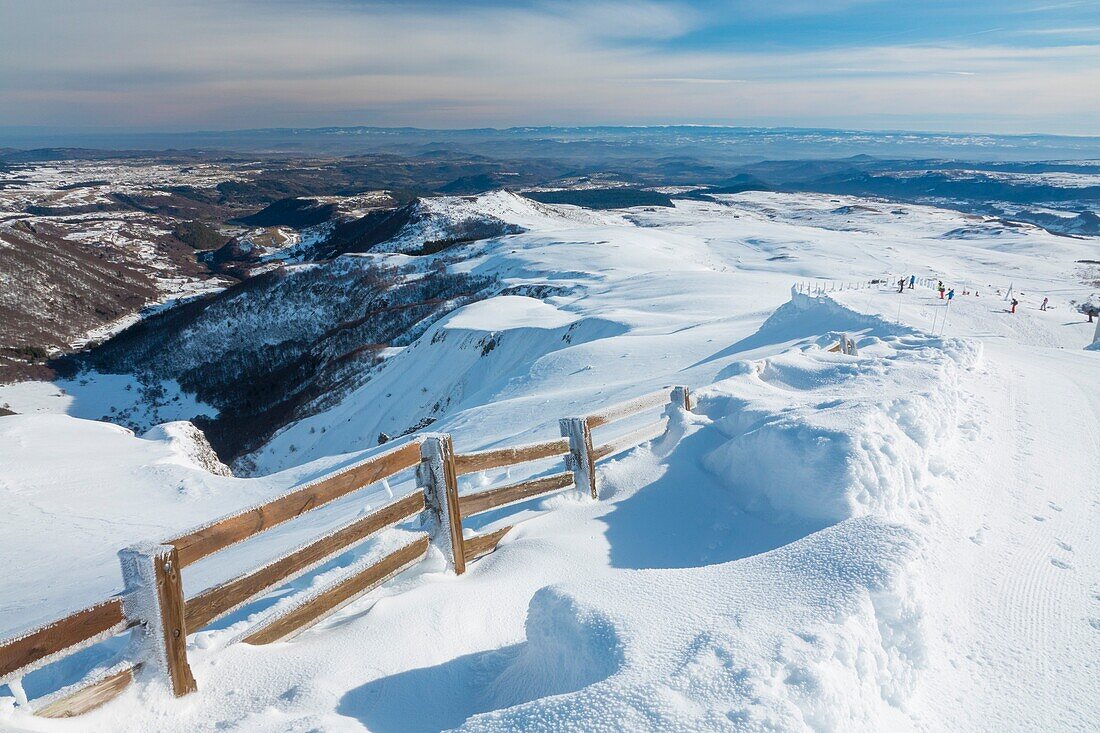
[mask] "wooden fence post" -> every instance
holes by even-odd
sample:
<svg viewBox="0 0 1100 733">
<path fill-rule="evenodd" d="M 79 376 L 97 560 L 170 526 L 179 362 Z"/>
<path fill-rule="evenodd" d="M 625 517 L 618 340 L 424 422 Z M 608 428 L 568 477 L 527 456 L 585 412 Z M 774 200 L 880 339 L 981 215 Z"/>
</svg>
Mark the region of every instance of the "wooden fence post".
<svg viewBox="0 0 1100 733">
<path fill-rule="evenodd" d="M 443 551 L 457 575 L 465 573 L 465 554 L 452 437 L 448 434 L 433 434 L 424 437 L 421 447 L 422 460 L 418 473 L 425 492 L 425 503 L 432 522 L 430 533 L 433 543 Z"/>
<path fill-rule="evenodd" d="M 573 472 L 575 486 L 579 489 L 588 488 L 592 499 L 598 499 L 592 443 L 591 431 L 586 418 L 564 418 L 559 421 L 561 435 L 569 440 L 570 447 L 569 466 Z"/>
<path fill-rule="evenodd" d="M 675 407 L 681 407 L 690 412 L 692 408 L 690 391 L 688 387 L 684 386 L 677 386 L 673 388 L 671 395 L 671 404 Z"/>
<path fill-rule="evenodd" d="M 125 587 L 123 606 L 126 617 L 141 624 L 135 632 L 140 646 L 140 662 L 153 667 L 166 677 L 169 686 L 176 698 L 195 691 L 197 686 L 187 659 L 186 643 L 185 606 L 178 553 L 174 546 L 149 543 L 130 547 L 119 552 Z"/>
</svg>

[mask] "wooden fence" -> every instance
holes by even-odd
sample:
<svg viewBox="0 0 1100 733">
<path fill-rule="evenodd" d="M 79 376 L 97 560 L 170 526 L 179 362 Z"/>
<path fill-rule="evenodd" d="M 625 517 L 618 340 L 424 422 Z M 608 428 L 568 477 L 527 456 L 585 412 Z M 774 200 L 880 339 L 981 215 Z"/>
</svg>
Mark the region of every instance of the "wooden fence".
<svg viewBox="0 0 1100 733">
<path fill-rule="evenodd" d="M 815 280 L 794 282 L 793 289 L 797 292 L 807 295 L 819 295 L 850 290 L 861 290 L 881 288 L 898 288 L 899 279 L 904 280 L 904 284 L 907 289 L 910 275 L 906 274 L 886 274 L 866 280 L 852 281 Z M 933 289 L 938 281 L 933 278 L 914 276 L 914 284 Z"/>
<path fill-rule="evenodd" d="M 407 532 L 395 548 L 388 546 L 339 573 L 337 578 L 302 592 L 262 617 L 236 639 L 256 646 L 290 638 L 388 579 L 423 560 L 432 544 L 439 548 L 456 574 L 463 574 L 468 563 L 492 551 L 513 525 L 473 537 L 463 537 L 463 519 L 574 486 L 598 499 L 595 463 L 662 434 L 668 421 L 664 416 L 606 442 L 594 443 L 593 433 L 611 424 L 666 405 L 692 409 L 688 388 L 675 387 L 648 394 L 584 417 L 561 419 L 559 440 L 456 455 L 450 435 L 426 434 L 294 489 L 268 502 L 230 514 L 161 543 L 140 544 L 119 551 L 124 587 L 123 593 L 0 643 L 0 683 L 18 684 L 24 675 L 129 630 L 130 637 L 125 660 L 30 704 L 36 715 L 67 718 L 93 709 L 124 691 L 139 671 L 160 677 L 177 697 L 197 690 L 187 658 L 186 637 L 264 595 L 313 570 L 366 539 L 419 515 L 421 531 Z M 375 483 L 414 467 L 421 490 L 395 500 L 255 569 L 187 598 L 180 572 L 189 565 Z M 458 476 L 558 457 L 564 463 L 560 472 L 460 496 Z"/>
</svg>

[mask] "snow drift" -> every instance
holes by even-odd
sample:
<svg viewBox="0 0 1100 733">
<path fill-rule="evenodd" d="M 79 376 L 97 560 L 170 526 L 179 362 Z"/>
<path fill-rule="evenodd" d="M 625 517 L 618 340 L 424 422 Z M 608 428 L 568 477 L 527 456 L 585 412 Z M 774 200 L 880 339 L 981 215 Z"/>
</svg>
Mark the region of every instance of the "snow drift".
<svg viewBox="0 0 1100 733">
<path fill-rule="evenodd" d="M 761 327 L 761 332 L 809 323 L 822 326 L 829 322 L 858 334 L 859 359 L 821 351 L 836 340 L 827 335 L 817 344 L 757 362 L 741 364 L 742 373 L 699 392 L 698 412 L 710 417 L 729 442 L 705 457 L 707 468 L 727 478 L 748 509 L 764 505 L 770 509 L 819 522 L 831 522 L 870 513 L 892 518 L 904 517 L 928 505 L 923 489 L 930 471 L 940 470 L 939 460 L 929 463 L 927 456 L 939 456 L 954 442 L 958 421 L 958 372 L 977 365 L 982 350 L 977 342 L 926 337 L 871 316 L 860 315 L 828 299 L 796 294 Z M 743 470 L 747 465 L 761 470 Z"/>
<path fill-rule="evenodd" d="M 666 437 L 653 445 L 661 466 L 649 466 L 650 475 L 682 476 L 685 461 L 701 467 L 694 479 L 711 485 L 674 484 L 691 513 L 708 513 L 699 501 L 711 491 L 727 493 L 732 500 L 728 531 L 781 531 L 782 526 L 819 528 L 798 540 L 757 556 L 678 570 L 617 570 L 586 582 L 562 584 L 531 599 L 525 652 L 492 683 L 508 687 L 525 675 L 539 684 L 528 657 L 537 652 L 556 663 L 570 679 L 601 678 L 580 690 L 555 697 L 549 683 L 532 702 L 470 718 L 461 730 L 768 730 L 909 729 L 917 726 L 906 708 L 929 642 L 923 631 L 918 550 L 935 520 L 933 477 L 944 469 L 958 426 L 959 373 L 977 365 L 981 350 L 971 342 L 928 337 L 852 311 L 830 299 L 794 295 L 760 330 L 789 329 L 793 323 L 829 321 L 859 333 L 860 356 L 831 353 L 814 343 L 764 360 L 739 363 L 736 375 L 698 392 L 696 414 L 679 414 Z M 630 465 L 651 461 L 643 450 L 613 463 L 601 473 L 614 502 L 627 503 L 662 483 L 632 486 Z M 548 617 L 556 629 L 553 645 L 544 642 Z"/>
<path fill-rule="evenodd" d="M 897 602 L 891 589 L 915 548 L 906 529 L 867 517 L 843 523 L 781 549 L 745 561 L 683 571 L 645 571 L 623 574 L 536 595 L 531 604 L 528 627 L 530 655 L 542 654 L 541 664 L 558 662 L 566 676 L 582 664 L 590 675 L 617 666 L 615 674 L 574 693 L 549 697 L 468 720 L 461 731 L 643 730 L 658 731 L 708 730 L 883 729 L 906 720 L 894 706 L 905 698 L 910 650 L 896 645 L 914 619 L 885 611 Z M 556 620 L 553 649 L 542 640 L 547 633 L 531 634 L 552 607 L 573 609 L 574 617 Z M 505 684 L 529 670 L 528 656 L 522 655 L 493 685 Z M 592 629 L 590 618 L 607 616 L 599 630 Z M 537 691 L 553 696 L 553 684 Z M 589 633 L 563 633 L 580 627 Z"/>
</svg>

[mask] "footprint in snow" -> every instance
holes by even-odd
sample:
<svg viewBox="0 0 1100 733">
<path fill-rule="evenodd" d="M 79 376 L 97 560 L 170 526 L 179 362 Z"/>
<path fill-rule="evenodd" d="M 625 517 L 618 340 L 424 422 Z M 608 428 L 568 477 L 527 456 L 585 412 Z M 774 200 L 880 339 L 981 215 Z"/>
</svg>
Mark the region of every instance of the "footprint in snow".
<svg viewBox="0 0 1100 733">
<path fill-rule="evenodd" d="M 1063 550 L 1069 552 L 1073 552 L 1073 549 L 1071 545 L 1065 542 L 1061 541 L 1057 541 L 1057 545 Z"/>
<path fill-rule="evenodd" d="M 1050 563 L 1059 569 L 1069 570 L 1073 569 L 1073 566 L 1066 562 L 1056 558 L 1051 558 Z"/>
<path fill-rule="evenodd" d="M 1048 501 L 1048 505 L 1052 510 L 1060 512 L 1063 511 L 1062 507 L 1053 501 Z"/>
<path fill-rule="evenodd" d="M 973 420 L 967 420 L 959 425 L 960 432 L 965 439 L 972 441 L 976 440 L 982 432 L 981 425 Z"/>
<path fill-rule="evenodd" d="M 1088 620 L 1089 625 L 1096 630 L 1100 632 L 1100 618 L 1090 617 Z"/>
<path fill-rule="evenodd" d="M 1042 522 L 1046 521 L 1046 518 L 1038 515 L 1033 515 L 1032 517 L 1035 521 Z"/>
</svg>

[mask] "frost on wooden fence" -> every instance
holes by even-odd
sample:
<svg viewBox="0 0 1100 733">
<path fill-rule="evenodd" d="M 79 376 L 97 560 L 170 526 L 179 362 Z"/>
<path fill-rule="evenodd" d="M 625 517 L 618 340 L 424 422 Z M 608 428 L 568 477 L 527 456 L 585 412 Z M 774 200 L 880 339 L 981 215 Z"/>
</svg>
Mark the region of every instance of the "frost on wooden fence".
<svg viewBox="0 0 1100 733">
<path fill-rule="evenodd" d="M 137 662 L 151 667 L 167 678 L 173 694 L 178 697 L 195 691 L 197 687 L 187 660 L 186 644 L 187 630 L 184 622 L 185 610 L 179 553 L 175 546 L 151 544 L 129 547 L 119 553 L 125 587 L 123 598 L 125 616 L 136 623 L 134 645 L 139 656 Z"/>
<path fill-rule="evenodd" d="M 599 498 L 595 468 L 597 462 L 629 448 L 660 436 L 664 431 L 667 424 L 663 416 L 602 444 L 593 445 L 593 431 L 656 408 L 671 405 L 680 408 L 691 410 L 691 397 L 687 387 L 679 386 L 664 389 L 623 402 L 584 417 L 566 418 L 560 421 L 561 434 L 569 440 L 570 452 L 568 463 L 573 472 L 576 485 L 587 489 L 593 499 Z"/>
<path fill-rule="evenodd" d="M 239 641 L 258 645 L 289 638 L 423 559 L 432 545 L 441 551 L 456 574 L 464 573 L 468 562 L 493 551 L 513 525 L 465 538 L 462 519 L 574 487 L 597 499 L 596 462 L 660 435 L 667 423 L 662 417 L 594 447 L 592 431 L 669 404 L 691 410 L 688 388 L 675 387 L 644 395 L 585 416 L 560 420 L 562 439 L 456 455 L 450 435 L 429 433 L 289 491 L 280 496 L 213 521 L 161 543 L 134 546 L 119 552 L 125 588 L 124 593 L 8 640 L 0 640 L 0 684 L 17 685 L 23 676 L 63 657 L 130 630 L 129 658 L 32 703 L 33 712 L 43 717 L 69 717 L 91 710 L 123 692 L 141 671 L 157 675 L 177 697 L 197 689 L 187 659 L 186 636 L 325 564 L 347 549 L 419 515 L 424 532 L 398 531 L 350 566 L 276 606 L 238 636 Z M 180 574 L 184 567 L 414 466 L 422 491 L 401 497 L 261 566 L 187 599 Z M 458 494 L 458 476 L 555 458 L 564 459 L 561 471 L 464 495 Z"/>
<path fill-rule="evenodd" d="M 181 561 L 185 566 L 256 534 L 295 518 L 359 489 L 417 464 L 420 458 L 418 441 L 413 441 L 296 489 L 272 501 L 235 513 L 168 541 L 178 549 Z"/>
<path fill-rule="evenodd" d="M 435 544 L 441 549 L 456 574 L 464 574 L 467 561 L 492 551 L 511 527 L 499 529 L 489 534 L 465 539 L 461 520 L 472 516 L 573 486 L 573 473 L 568 471 L 459 496 L 457 476 L 495 468 L 508 467 L 539 460 L 568 455 L 569 449 L 568 440 L 555 440 L 501 449 L 456 455 L 449 435 L 430 435 L 425 437 L 422 449 L 424 459 L 420 478 L 425 487 L 425 502 L 429 506 Z"/>
</svg>

